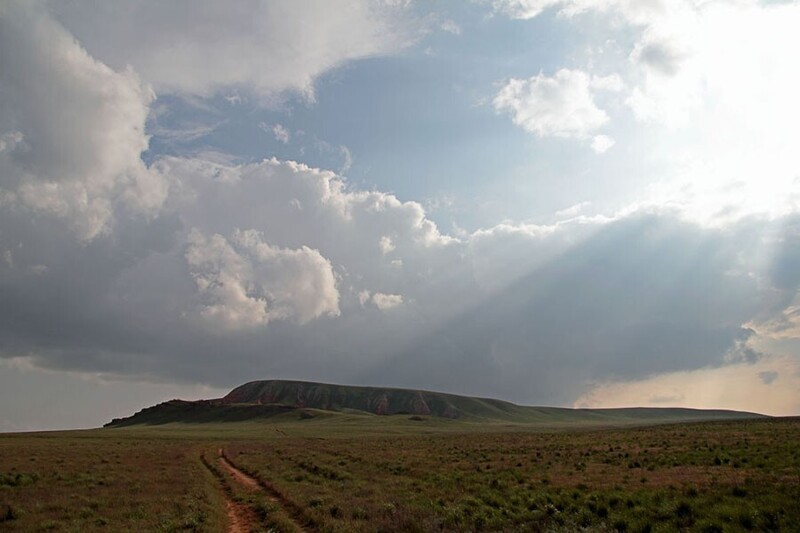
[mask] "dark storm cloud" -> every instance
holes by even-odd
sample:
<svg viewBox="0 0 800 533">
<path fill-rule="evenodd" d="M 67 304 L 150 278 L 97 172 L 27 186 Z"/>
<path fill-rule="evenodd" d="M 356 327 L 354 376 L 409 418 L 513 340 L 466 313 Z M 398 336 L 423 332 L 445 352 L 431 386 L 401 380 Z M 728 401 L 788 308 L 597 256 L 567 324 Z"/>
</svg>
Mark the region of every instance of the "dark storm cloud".
<svg viewBox="0 0 800 533">
<path fill-rule="evenodd" d="M 568 401 L 590 381 L 613 379 L 635 379 L 658 373 L 720 365 L 733 360 L 751 360 L 759 356 L 745 344 L 753 332 L 741 326 L 758 310 L 758 291 L 753 279 L 745 273 L 733 274 L 739 252 L 736 235 L 706 230 L 663 216 L 635 216 L 608 225 L 588 239 L 547 262 L 416 343 L 413 348 L 391 362 L 392 375 L 403 375 L 406 381 L 426 380 L 433 385 L 442 383 L 441 376 L 452 375 L 452 383 L 467 383 L 477 393 L 536 402 Z M 535 246 L 526 251 L 535 257 Z"/>
<path fill-rule="evenodd" d="M 67 230 L 47 220 L 3 214 L 2 248 L 14 250 L 14 242 L 25 242 L 14 254 L 14 267 L 4 267 L 0 281 L 4 304 L 0 312 L 4 357 L 35 353 L 39 365 L 228 386 L 250 379 L 273 376 L 424 387 L 501 397 L 536 403 L 567 403 L 582 392 L 589 381 L 614 378 L 633 379 L 663 372 L 692 369 L 758 356 L 745 343 L 753 332 L 741 326 L 758 312 L 758 291 L 753 278 L 743 273 L 738 233 L 703 229 L 666 215 L 636 215 L 596 226 L 573 244 L 569 242 L 578 229 L 562 229 L 547 237 L 525 237 L 501 242 L 499 256 L 517 258 L 513 276 L 499 267 L 489 291 L 468 265 L 480 262 L 465 242 L 448 244 L 447 263 L 442 263 L 439 250 L 419 245 L 403 256 L 403 273 L 390 286 L 405 298 L 404 305 L 385 311 L 359 304 L 346 285 L 371 277 L 376 280 L 392 271 L 378 260 L 351 262 L 349 271 L 340 268 L 341 315 L 308 322 L 275 321 L 256 328 L 228 331 L 186 317 L 198 302 L 197 289 L 185 257 L 185 223 L 179 214 L 165 215 L 150 222 L 131 220 L 111 236 L 83 245 L 70 238 Z M 318 245 L 338 265 L 352 253 L 338 243 L 351 242 L 371 230 L 351 225 L 338 238 Z M 296 224 L 288 224 L 272 232 L 301 231 Z M 24 265 L 47 265 L 46 271 L 34 273 Z M 485 262 L 480 263 L 483 278 L 492 272 Z"/>
</svg>

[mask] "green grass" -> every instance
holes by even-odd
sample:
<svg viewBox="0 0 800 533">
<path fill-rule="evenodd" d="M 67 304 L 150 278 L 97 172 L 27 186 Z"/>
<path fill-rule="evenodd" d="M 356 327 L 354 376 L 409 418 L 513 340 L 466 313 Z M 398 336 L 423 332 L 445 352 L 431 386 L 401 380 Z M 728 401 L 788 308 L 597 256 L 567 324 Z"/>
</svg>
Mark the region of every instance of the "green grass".
<svg viewBox="0 0 800 533">
<path fill-rule="evenodd" d="M 261 495 L 234 487 L 231 496 L 250 505 L 264 530 L 292 531 L 291 512 L 322 531 L 512 531 L 516 530 L 591 531 L 799 531 L 800 515 L 800 419 L 774 419 L 673 424 L 602 427 L 596 424 L 521 424 L 370 415 L 309 410 L 313 418 L 300 419 L 297 412 L 284 412 L 265 421 L 232 423 L 168 424 L 84 431 L 0 435 L 0 530 L 29 531 L 225 531 L 225 496 L 218 479 L 200 463 L 201 453 L 213 459 L 221 446 L 238 467 L 270 483 L 292 506 L 290 510 Z"/>
</svg>

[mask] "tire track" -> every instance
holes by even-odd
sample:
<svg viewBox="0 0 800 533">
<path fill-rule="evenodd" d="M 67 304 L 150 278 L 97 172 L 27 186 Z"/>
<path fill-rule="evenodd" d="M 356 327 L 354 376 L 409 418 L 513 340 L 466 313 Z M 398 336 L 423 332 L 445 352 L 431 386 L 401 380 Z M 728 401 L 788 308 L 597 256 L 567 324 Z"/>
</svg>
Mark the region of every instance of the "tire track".
<svg viewBox="0 0 800 533">
<path fill-rule="evenodd" d="M 303 509 L 278 490 L 275 486 L 268 482 L 255 476 L 249 475 L 238 468 L 225 454 L 222 448 L 218 450 L 220 463 L 230 476 L 235 479 L 244 486 L 263 492 L 268 498 L 271 501 L 282 508 L 297 531 L 306 532 L 316 532 L 317 530 L 305 514 Z"/>
<path fill-rule="evenodd" d="M 246 504 L 238 502 L 233 499 L 233 491 L 221 472 L 210 463 L 205 456 L 205 454 L 201 454 L 200 459 L 203 464 L 219 481 L 222 487 L 225 498 L 226 513 L 229 521 L 228 533 L 249 533 L 257 529 L 259 521 L 254 510 Z"/>
</svg>

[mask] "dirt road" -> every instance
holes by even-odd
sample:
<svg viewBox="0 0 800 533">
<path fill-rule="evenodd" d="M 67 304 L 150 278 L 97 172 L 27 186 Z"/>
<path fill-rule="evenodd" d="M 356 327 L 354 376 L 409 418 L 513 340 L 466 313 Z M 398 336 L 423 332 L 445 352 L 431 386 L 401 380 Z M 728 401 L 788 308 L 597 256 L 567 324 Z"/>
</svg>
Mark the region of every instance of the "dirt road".
<svg viewBox="0 0 800 533">
<path fill-rule="evenodd" d="M 251 506 L 244 502 L 233 500 L 234 488 L 243 488 L 250 493 L 260 493 L 277 508 L 282 511 L 284 525 L 288 525 L 299 532 L 314 531 L 314 529 L 305 526 L 302 511 L 297 505 L 287 499 L 268 483 L 251 476 L 237 468 L 225 455 L 223 448 L 218 448 L 217 453 L 217 469 L 210 466 L 205 457 L 202 457 L 203 462 L 220 480 L 226 495 L 226 507 L 230 525 L 227 533 L 249 533 L 266 524 L 261 524 L 255 511 Z"/>
</svg>

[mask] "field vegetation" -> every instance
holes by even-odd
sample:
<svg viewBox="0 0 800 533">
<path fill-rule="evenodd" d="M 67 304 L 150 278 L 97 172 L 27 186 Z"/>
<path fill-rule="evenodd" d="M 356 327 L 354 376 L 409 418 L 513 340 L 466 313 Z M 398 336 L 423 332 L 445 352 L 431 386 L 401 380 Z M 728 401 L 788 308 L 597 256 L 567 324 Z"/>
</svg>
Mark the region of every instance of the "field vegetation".
<svg viewBox="0 0 800 533">
<path fill-rule="evenodd" d="M 91 431 L 6 435 L 0 436 L 0 530 L 45 531 L 129 530 L 138 531 L 224 530 L 225 521 L 223 503 L 214 478 L 201 464 L 196 443 L 190 440 L 177 440 L 145 434 L 116 434 L 95 429 Z"/>
<path fill-rule="evenodd" d="M 800 419 L 700 422 L 617 428 L 587 427 L 558 428 L 507 424 L 478 424 L 407 415 L 385 417 L 303 411 L 256 422 L 217 424 L 170 424 L 81 431 L 0 436 L 0 531 L 226 531 L 234 509 L 244 517 L 246 531 L 622 531 L 800 531 Z M 253 487 L 236 481 L 219 458 L 220 449 L 233 466 L 254 479 Z"/>
<path fill-rule="evenodd" d="M 437 531 L 595 530 L 602 531 L 800 531 L 800 423 L 796 420 L 770 420 L 766 421 L 698 423 L 618 430 L 543 433 L 498 433 L 316 439 L 281 438 L 268 443 L 232 443 L 226 450 L 233 463 L 256 476 L 269 479 L 289 498 L 304 506 L 308 520 L 325 531 Z"/>
</svg>

